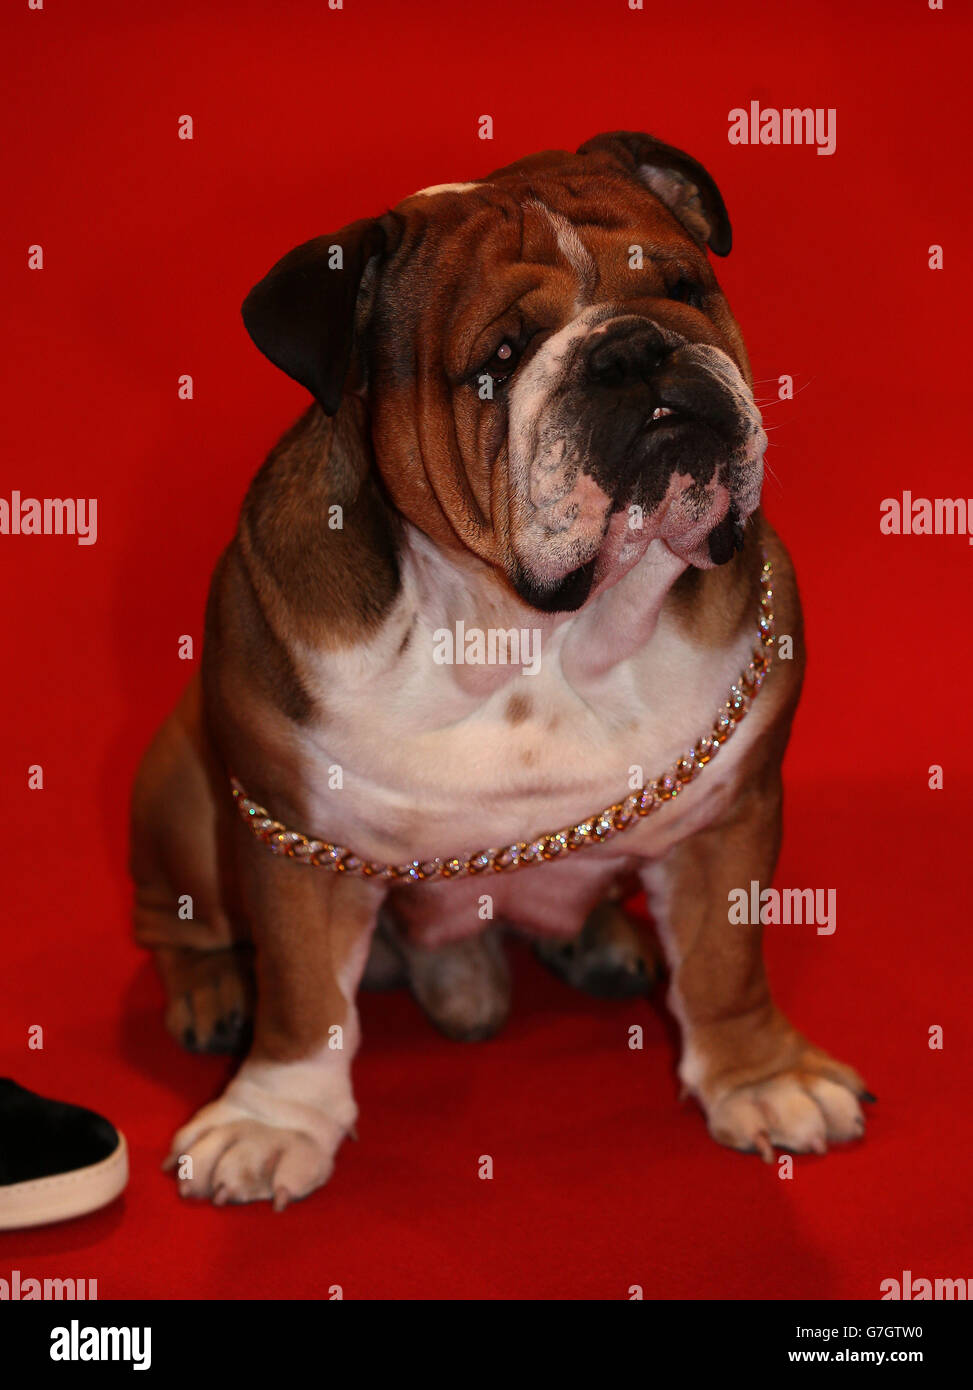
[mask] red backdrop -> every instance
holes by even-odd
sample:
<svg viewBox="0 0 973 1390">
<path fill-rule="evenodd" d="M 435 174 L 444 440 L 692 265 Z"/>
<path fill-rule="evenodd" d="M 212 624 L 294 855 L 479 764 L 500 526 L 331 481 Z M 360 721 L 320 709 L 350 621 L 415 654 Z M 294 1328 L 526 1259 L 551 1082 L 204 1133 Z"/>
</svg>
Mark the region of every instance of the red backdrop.
<svg viewBox="0 0 973 1390">
<path fill-rule="evenodd" d="M 316 3 L 106 3 L 33 12 L 17 0 L 2 23 L 8 96 L 1 305 L 7 362 L 1 495 L 99 498 L 99 540 L 0 536 L 3 595 L 3 1070 L 31 1087 L 105 1110 L 130 1138 L 134 1176 L 124 1202 L 80 1222 L 0 1238 L 0 1274 L 99 1278 L 101 1297 L 316 1297 L 340 1283 L 347 1297 L 623 1298 L 638 1283 L 649 1297 L 876 1297 L 884 1277 L 970 1275 L 968 1065 L 970 546 L 965 536 L 881 536 L 878 505 L 887 495 L 968 496 L 969 181 L 964 175 L 970 19 L 953 0 L 786 6 L 704 0 L 691 6 L 496 0 L 487 5 L 348 0 L 339 12 Z M 125 801 L 139 753 L 189 674 L 176 654 L 179 634 L 199 636 L 207 580 L 252 472 L 306 398 L 251 347 L 238 314 L 246 290 L 292 244 L 388 206 L 420 186 L 480 175 L 523 154 L 617 128 L 647 129 L 697 155 L 717 177 L 732 214 L 736 249 L 719 270 L 748 342 L 772 434 L 765 507 L 793 549 L 807 606 L 810 670 L 787 764 L 788 816 L 778 884 L 838 889 L 838 931 L 771 927 L 767 949 L 780 1002 L 813 1037 L 860 1068 L 879 1097 L 864 1144 L 797 1163 L 795 1179 L 712 1144 L 693 1105 L 677 1105 L 672 1028 L 659 1004 L 598 1003 L 567 990 L 517 951 L 515 1016 L 500 1039 L 457 1047 L 434 1034 L 407 996 L 364 997 L 365 1045 L 357 1065 L 361 1143 L 346 1145 L 330 1187 L 288 1213 L 184 1205 L 158 1167 L 171 1131 L 221 1086 L 226 1064 L 183 1056 L 162 1030 L 160 986 L 129 940 Z M 727 112 L 749 105 L 836 108 L 838 149 L 729 145 Z M 795 400 L 775 402 L 780 374 L 794 376 Z M 479 1154 L 494 1155 L 495 1180 L 476 1179 Z M 625 1046 L 631 1022 L 645 1026 L 644 1051 Z M 179 374 L 193 374 L 195 399 L 177 399 Z M 43 245 L 44 270 L 27 270 L 27 247 Z M 30 764 L 44 766 L 44 790 L 26 789 Z M 495 118 L 493 142 L 476 138 L 481 114 Z M 26 1048 L 31 1024 L 44 1026 L 44 1051 Z M 928 269 L 930 245 L 944 246 L 944 270 Z M 192 142 L 176 138 L 183 114 L 196 123 Z M 944 766 L 943 790 L 927 787 L 931 764 Z M 929 1050 L 931 1026 L 944 1028 L 944 1049 Z"/>
</svg>

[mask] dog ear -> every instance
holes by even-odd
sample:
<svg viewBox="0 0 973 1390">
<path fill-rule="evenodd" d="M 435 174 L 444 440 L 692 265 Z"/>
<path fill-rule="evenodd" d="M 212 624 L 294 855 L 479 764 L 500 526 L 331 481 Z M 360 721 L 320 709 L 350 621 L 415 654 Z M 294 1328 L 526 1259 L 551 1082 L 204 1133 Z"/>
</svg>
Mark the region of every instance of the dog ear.
<svg viewBox="0 0 973 1390">
<path fill-rule="evenodd" d="M 255 345 L 277 366 L 312 392 L 328 416 L 338 412 L 351 359 L 358 297 L 364 274 L 372 258 L 389 250 L 389 219 L 365 219 L 352 223 L 335 234 L 316 237 L 287 253 L 250 292 L 241 307 L 244 324 Z"/>
<path fill-rule="evenodd" d="M 700 244 L 707 245 L 716 255 L 727 256 L 732 246 L 732 232 L 725 204 L 715 182 L 702 165 L 683 151 L 667 145 L 647 134 L 634 132 L 613 132 L 596 136 L 579 147 L 578 154 L 608 153 L 626 171 L 642 183 L 664 203 Z"/>
</svg>

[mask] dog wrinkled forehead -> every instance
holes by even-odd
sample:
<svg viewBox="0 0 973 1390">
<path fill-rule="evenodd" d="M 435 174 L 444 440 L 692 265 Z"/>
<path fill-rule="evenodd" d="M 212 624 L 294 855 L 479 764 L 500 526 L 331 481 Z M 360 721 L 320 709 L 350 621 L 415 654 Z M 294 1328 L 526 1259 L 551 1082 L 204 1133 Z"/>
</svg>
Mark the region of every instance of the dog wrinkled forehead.
<svg viewBox="0 0 973 1390">
<path fill-rule="evenodd" d="M 643 136 L 600 136 L 576 153 L 549 151 L 529 156 L 475 181 L 431 185 L 403 199 L 390 214 L 398 228 L 395 251 L 385 259 L 376 275 L 386 286 L 377 332 L 392 324 L 399 332 L 416 330 L 432 313 L 448 332 L 451 308 L 476 296 L 484 313 L 493 309 L 495 297 L 519 298 L 544 284 L 547 294 L 585 303 L 634 289 L 629 257 L 634 250 L 661 264 L 677 261 L 710 289 L 718 288 L 706 255 L 707 246 L 723 255 L 729 249 L 730 233 L 723 202 L 711 178 L 690 157 Z"/>
<path fill-rule="evenodd" d="M 485 193 L 490 189 L 504 192 L 521 202 L 535 197 L 569 217 L 583 210 L 583 203 L 619 196 L 619 183 L 640 191 L 667 208 L 671 216 L 699 244 L 724 257 L 730 251 L 732 236 L 727 210 L 715 182 L 703 166 L 686 153 L 642 133 L 616 132 L 600 135 L 582 145 L 574 154 L 555 149 L 527 156 L 474 182 L 438 184 L 420 191 L 412 197 L 433 197 L 443 194 Z"/>
<path fill-rule="evenodd" d="M 534 216 L 553 234 L 558 250 L 583 278 L 591 279 L 594 269 L 594 259 L 579 230 L 591 208 L 586 209 L 577 190 L 568 190 L 555 179 L 529 181 L 520 176 L 490 176 L 476 183 L 438 185 L 420 191 L 411 197 L 417 199 L 439 198 L 443 195 L 467 195 L 453 212 L 467 221 L 474 216 L 476 209 L 494 208 L 498 251 L 517 252 L 521 260 L 528 256 L 531 248 L 526 245 L 526 221 Z M 502 235 L 506 223 L 508 236 Z"/>
<path fill-rule="evenodd" d="M 473 182 L 434 185 L 408 197 L 383 216 L 363 219 L 299 245 L 278 261 L 248 295 L 242 308 L 245 326 L 259 349 L 281 369 L 308 388 L 328 414 L 336 413 L 347 385 L 362 381 L 365 367 L 356 348 L 364 338 L 372 345 L 393 336 L 427 340 L 433 319 L 449 334 L 449 304 L 480 296 L 483 310 L 503 310 L 498 298 L 521 299 L 545 280 L 545 292 L 557 299 L 566 288 L 565 271 L 583 288 L 618 262 L 625 234 L 637 233 L 651 259 L 690 255 L 699 278 L 715 287 L 704 248 L 726 255 L 732 235 L 722 197 L 706 170 L 689 156 L 646 135 L 622 132 L 595 137 L 576 152 L 550 151 L 528 157 Z M 405 345 L 394 350 L 404 361 Z"/>
</svg>

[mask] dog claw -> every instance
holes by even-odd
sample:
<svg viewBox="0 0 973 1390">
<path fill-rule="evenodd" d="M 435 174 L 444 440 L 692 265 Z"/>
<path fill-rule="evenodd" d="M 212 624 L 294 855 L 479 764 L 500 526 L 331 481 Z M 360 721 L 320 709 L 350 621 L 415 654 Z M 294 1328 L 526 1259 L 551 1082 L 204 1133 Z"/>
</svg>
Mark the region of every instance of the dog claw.
<svg viewBox="0 0 973 1390">
<path fill-rule="evenodd" d="M 878 1098 L 875 1095 L 868 1091 L 864 1091 L 860 1093 L 860 1098 L 866 1102 L 872 1104 L 876 1103 Z"/>
<path fill-rule="evenodd" d="M 762 1131 L 755 1136 L 754 1143 L 756 1149 L 765 1163 L 773 1163 L 774 1159 L 774 1149 L 769 1139 L 769 1136 L 766 1131 Z"/>
<path fill-rule="evenodd" d="M 273 1199 L 273 1210 L 276 1212 L 283 1212 L 291 1199 L 291 1195 L 286 1188 L 282 1187 L 275 1189 Z"/>
</svg>

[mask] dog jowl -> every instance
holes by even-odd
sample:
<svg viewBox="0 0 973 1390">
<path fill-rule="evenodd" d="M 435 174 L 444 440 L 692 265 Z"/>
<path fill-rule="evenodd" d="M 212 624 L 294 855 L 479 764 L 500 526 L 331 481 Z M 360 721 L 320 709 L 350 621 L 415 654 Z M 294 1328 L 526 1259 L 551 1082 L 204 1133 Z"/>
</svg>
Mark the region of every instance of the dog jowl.
<svg viewBox="0 0 973 1390">
<path fill-rule="evenodd" d="M 817 1152 L 862 1133 L 861 1078 L 806 1040 L 774 1005 L 763 964 L 760 922 L 727 923 L 727 895 L 742 882 L 771 882 L 780 836 L 780 766 L 802 678 L 801 610 L 788 554 L 759 511 L 764 435 L 744 343 L 709 260 L 730 252 L 731 226 L 716 183 L 695 159 L 646 135 L 619 133 L 527 158 L 472 183 L 437 185 L 287 253 L 245 298 L 244 322 L 257 347 L 315 398 L 258 471 L 212 580 L 201 671 L 148 748 L 134 791 L 132 856 L 138 939 L 154 952 L 168 995 L 166 1026 L 188 1048 L 247 1052 L 235 1079 L 174 1137 L 169 1162 L 185 1193 L 222 1203 L 269 1199 L 279 1208 L 322 1185 L 357 1117 L 350 1068 L 360 1037 L 356 998 L 360 985 L 407 985 L 430 1020 L 450 1038 L 485 1038 L 502 1025 L 511 1007 L 504 935 L 520 932 L 564 981 L 603 995 L 645 994 L 657 973 L 655 947 L 621 905 L 634 884 L 645 889 L 666 960 L 670 1001 L 682 1029 L 681 1077 L 720 1143 L 771 1158 L 775 1148 Z M 439 660 L 445 634 L 531 633 L 532 661 Z M 774 661 L 773 631 L 790 636 L 795 659 Z"/>
</svg>

